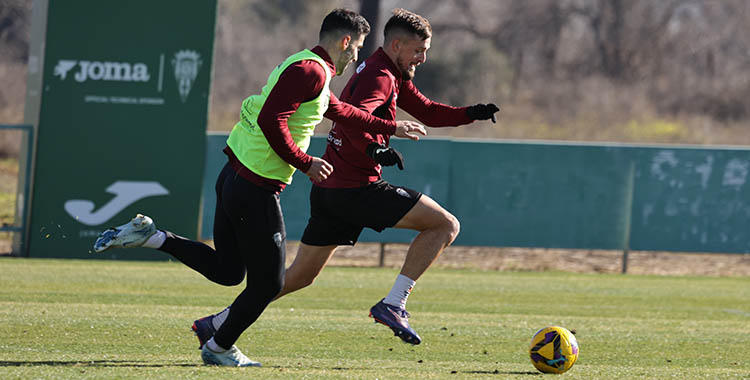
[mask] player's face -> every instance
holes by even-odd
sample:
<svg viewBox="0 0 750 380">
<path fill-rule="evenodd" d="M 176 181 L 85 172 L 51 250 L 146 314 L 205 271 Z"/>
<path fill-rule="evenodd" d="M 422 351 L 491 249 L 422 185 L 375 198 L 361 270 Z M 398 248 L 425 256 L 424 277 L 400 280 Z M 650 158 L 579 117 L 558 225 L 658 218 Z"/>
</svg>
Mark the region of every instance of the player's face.
<svg viewBox="0 0 750 380">
<path fill-rule="evenodd" d="M 417 37 L 415 38 L 408 38 L 401 41 L 401 44 L 396 61 L 397 65 L 401 71 L 404 79 L 409 80 L 414 78 L 416 67 L 426 61 L 426 52 L 430 47 L 431 41 L 431 37 L 424 40 Z"/>
<path fill-rule="evenodd" d="M 338 76 L 342 75 L 350 63 L 357 61 L 358 57 L 358 51 L 362 48 L 365 39 L 365 35 L 358 35 L 360 36 L 354 37 L 350 40 L 348 45 L 344 51 L 340 55 L 338 59 L 335 64 L 336 70 L 336 75 Z"/>
</svg>

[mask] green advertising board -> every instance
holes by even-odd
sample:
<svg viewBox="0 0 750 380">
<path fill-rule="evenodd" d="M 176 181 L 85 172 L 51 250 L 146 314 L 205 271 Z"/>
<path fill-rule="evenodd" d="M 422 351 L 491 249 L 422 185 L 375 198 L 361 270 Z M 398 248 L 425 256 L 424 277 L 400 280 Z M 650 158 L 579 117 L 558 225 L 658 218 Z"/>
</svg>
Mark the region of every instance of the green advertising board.
<svg viewBox="0 0 750 380">
<path fill-rule="evenodd" d="M 32 41 L 29 68 L 30 75 L 26 119 L 36 126 L 37 136 L 32 179 L 31 211 L 26 250 L 28 256 L 43 257 L 162 259 L 166 256 L 151 250 L 114 250 L 97 255 L 91 253 L 95 236 L 108 227 L 121 224 L 140 212 L 152 216 L 158 226 L 187 237 L 196 237 L 200 202 L 216 11 L 216 0 L 184 1 L 161 1 L 131 0 L 124 2 L 78 0 L 74 1 L 35 1 L 33 38 L 43 38 L 43 43 Z"/>
</svg>

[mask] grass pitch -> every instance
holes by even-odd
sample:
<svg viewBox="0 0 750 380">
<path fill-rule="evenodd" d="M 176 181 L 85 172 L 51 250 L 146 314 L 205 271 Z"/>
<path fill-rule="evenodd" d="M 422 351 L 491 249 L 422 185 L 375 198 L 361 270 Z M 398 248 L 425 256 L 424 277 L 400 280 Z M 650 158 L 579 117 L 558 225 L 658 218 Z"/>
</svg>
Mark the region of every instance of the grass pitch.
<svg viewBox="0 0 750 380">
<path fill-rule="evenodd" d="M 417 347 L 400 343 L 385 326 L 373 324 L 367 316 L 369 307 L 386 294 L 397 274 L 393 269 L 328 267 L 313 286 L 274 302 L 236 344 L 251 358 L 263 362 L 264 368 L 221 368 L 202 365 L 196 340 L 189 328 L 194 319 L 217 311 L 230 303 L 243 287 L 228 288 L 214 285 L 180 263 L 18 259 L 2 258 L 0 262 L 0 371 L 3 379 L 204 379 L 208 378 L 319 379 L 540 379 L 540 375 L 529 362 L 527 348 L 534 331 L 548 325 L 560 325 L 576 330 L 581 352 L 578 362 L 563 378 L 576 379 L 749 379 L 748 347 L 750 340 L 750 279 L 743 277 L 723 278 L 630 276 L 557 273 L 484 272 L 431 269 L 418 283 L 408 302 L 412 324 L 425 341 Z"/>
</svg>

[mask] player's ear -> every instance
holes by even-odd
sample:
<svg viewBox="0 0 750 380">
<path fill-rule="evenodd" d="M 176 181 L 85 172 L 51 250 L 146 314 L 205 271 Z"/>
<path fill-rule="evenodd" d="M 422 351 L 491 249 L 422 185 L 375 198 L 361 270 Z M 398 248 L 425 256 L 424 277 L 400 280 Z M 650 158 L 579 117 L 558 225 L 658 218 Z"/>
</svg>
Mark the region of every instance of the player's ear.
<svg viewBox="0 0 750 380">
<path fill-rule="evenodd" d="M 340 40 L 340 47 L 342 51 L 345 51 L 348 47 L 351 42 L 352 38 L 351 35 L 347 35 L 349 34 L 342 36 Z"/>
<path fill-rule="evenodd" d="M 402 41 L 398 38 L 395 38 L 390 41 L 390 49 L 395 52 L 398 53 L 400 50 Z"/>
</svg>

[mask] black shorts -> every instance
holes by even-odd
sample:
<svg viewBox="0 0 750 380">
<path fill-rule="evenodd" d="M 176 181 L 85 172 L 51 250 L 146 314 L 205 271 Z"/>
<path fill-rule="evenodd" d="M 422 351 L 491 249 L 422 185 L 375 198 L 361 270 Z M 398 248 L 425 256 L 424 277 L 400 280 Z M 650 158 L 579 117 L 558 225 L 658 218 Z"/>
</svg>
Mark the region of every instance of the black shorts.
<svg viewBox="0 0 750 380">
<path fill-rule="evenodd" d="M 360 188 L 325 188 L 313 185 L 310 195 L 311 216 L 301 239 L 302 243 L 315 246 L 340 245 L 354 245 L 365 226 L 379 232 L 395 225 L 421 198 L 422 194 L 409 188 L 393 186 L 382 179 Z"/>
</svg>

